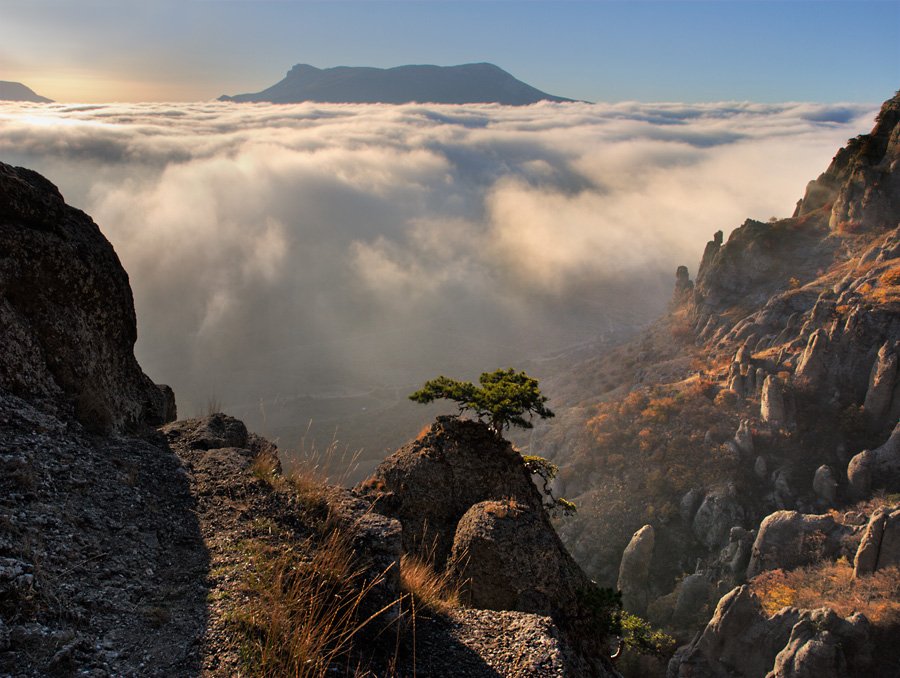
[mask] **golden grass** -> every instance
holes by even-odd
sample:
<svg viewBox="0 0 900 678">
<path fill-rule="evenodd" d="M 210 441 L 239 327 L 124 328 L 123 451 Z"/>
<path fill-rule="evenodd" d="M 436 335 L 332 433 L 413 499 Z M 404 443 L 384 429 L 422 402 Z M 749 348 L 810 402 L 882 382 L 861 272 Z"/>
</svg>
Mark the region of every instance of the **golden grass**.
<svg viewBox="0 0 900 678">
<path fill-rule="evenodd" d="M 237 597 L 241 600 L 228 617 L 245 671 L 249 676 L 311 678 L 337 670 L 339 675 L 368 675 L 352 651 L 357 635 L 397 601 L 367 617 L 362 605 L 373 588 L 381 584 L 385 576 L 368 577 L 358 563 L 353 547 L 354 528 L 335 517 L 329 505 L 330 490 L 319 465 L 300 465 L 284 476 L 277 472 L 278 460 L 274 455 L 260 454 L 253 461 L 250 472 L 277 493 L 290 497 L 314 534 L 301 542 L 273 526 L 257 526 L 258 537 L 241 543 L 247 565 L 241 568 Z"/>
<path fill-rule="evenodd" d="M 241 584 L 244 601 L 228 620 L 236 632 L 245 669 L 253 676 L 278 677 L 285 676 L 309 678 L 325 675 L 329 670 L 340 667 L 343 672 L 352 667 L 351 649 L 354 637 L 377 617 L 379 612 L 363 619 L 361 605 L 369 591 L 381 581 L 365 581 L 362 571 L 357 568 L 349 534 L 335 528 L 323 543 L 316 545 L 306 542 L 295 546 L 275 545 L 254 541 L 247 546 L 250 565 Z"/>
<path fill-rule="evenodd" d="M 790 571 L 774 570 L 762 573 L 751 581 L 751 588 L 759 598 L 766 613 L 771 615 L 786 606 L 813 609 L 825 606 L 832 608 L 838 614 L 845 617 L 858 612 L 864 614 L 873 624 L 885 626 L 900 624 L 900 568 L 886 568 L 871 575 L 853 579 L 853 566 L 843 557 L 836 562 L 822 563 Z"/>
<path fill-rule="evenodd" d="M 452 610 L 460 606 L 460 587 L 447 572 L 440 573 L 436 572 L 432 565 L 424 559 L 405 553 L 401 558 L 400 571 L 401 589 L 403 593 L 412 597 L 416 608 L 439 614 L 447 614 Z"/>
</svg>

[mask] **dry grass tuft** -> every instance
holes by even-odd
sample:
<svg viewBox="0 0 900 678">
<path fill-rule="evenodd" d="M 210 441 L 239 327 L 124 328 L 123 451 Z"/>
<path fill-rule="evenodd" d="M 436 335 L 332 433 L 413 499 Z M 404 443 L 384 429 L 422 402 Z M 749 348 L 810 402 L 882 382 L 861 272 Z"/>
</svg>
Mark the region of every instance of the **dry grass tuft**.
<svg viewBox="0 0 900 678">
<path fill-rule="evenodd" d="M 771 615 L 786 606 L 813 609 L 825 606 L 832 608 L 838 614 L 845 617 L 860 611 L 875 625 L 892 626 L 900 624 L 900 568 L 888 568 L 878 571 L 872 575 L 853 579 L 853 566 L 843 557 L 836 562 L 822 563 L 790 571 L 774 570 L 763 573 L 752 580 L 751 587 L 759 598 L 766 613 Z"/>
<path fill-rule="evenodd" d="M 438 573 L 428 561 L 405 553 L 401 559 L 400 567 L 401 589 L 406 594 L 412 596 L 416 607 L 434 613 L 447 615 L 451 610 L 460 606 L 460 587 L 446 572 Z"/>
<path fill-rule="evenodd" d="M 292 547 L 254 542 L 248 547 L 251 566 L 242 583 L 245 601 L 230 618 L 241 644 L 241 655 L 249 675 L 272 677 L 281 676 L 304 677 L 321 676 L 336 668 L 345 672 L 352 667 L 352 641 L 378 614 L 363 619 L 360 606 L 367 594 L 379 581 L 364 582 L 362 571 L 355 566 L 350 536 L 335 528 L 323 543 L 314 546 L 308 542 Z"/>
</svg>

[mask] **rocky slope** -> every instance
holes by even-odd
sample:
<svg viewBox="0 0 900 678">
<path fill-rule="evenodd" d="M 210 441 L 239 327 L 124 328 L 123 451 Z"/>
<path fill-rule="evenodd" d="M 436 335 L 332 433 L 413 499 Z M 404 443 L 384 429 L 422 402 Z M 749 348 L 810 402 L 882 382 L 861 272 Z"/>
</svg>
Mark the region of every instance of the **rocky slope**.
<svg viewBox="0 0 900 678">
<path fill-rule="evenodd" d="M 412 102 L 456 104 L 477 103 L 497 103 L 505 105 L 526 105 L 544 101 L 562 102 L 571 100 L 545 93 L 518 80 L 493 64 L 476 63 L 445 67 L 430 65 L 409 65 L 386 69 L 366 67 L 338 67 L 321 69 L 305 64 L 295 65 L 282 81 L 258 93 L 219 97 L 224 101 L 289 103 L 309 101 L 339 103 L 408 103 Z"/>
<path fill-rule="evenodd" d="M 52 103 L 52 100 L 48 99 L 37 94 L 32 90 L 23 84 L 18 82 L 0 81 L 0 101 L 19 101 L 39 103 Z"/>
<path fill-rule="evenodd" d="M 736 585 L 773 573 L 807 573 L 810 580 L 836 568 L 851 574 L 863 535 L 879 506 L 890 515 L 900 504 L 899 434 L 895 433 L 900 407 L 897 355 L 900 331 L 900 93 L 884 104 L 871 133 L 851 140 L 822 175 L 809 184 L 792 217 L 763 223 L 748 219 L 725 240 L 719 231 L 707 245 L 693 282 L 686 267 L 678 268 L 671 312 L 636 339 L 606 354 L 576 362 L 546 382 L 548 393 L 556 383 L 581 383 L 562 405 L 554 400 L 557 420 L 532 438 L 532 452 L 550 456 L 562 468 L 556 490 L 579 504 L 579 517 L 559 527 L 564 540 L 593 577 L 626 590 L 626 604 L 686 638 L 709 623 L 703 636 L 673 664 L 674 675 L 806 675 L 797 653 L 811 652 L 816 642 L 830 649 L 834 675 L 894 675 L 896 656 L 874 666 L 833 651 L 841 624 L 826 613 L 796 611 L 782 620 L 770 657 L 754 668 L 727 657 L 723 647 L 750 629 L 728 631 L 721 621 L 725 595 Z M 900 591 L 893 556 L 886 556 L 881 582 L 886 611 L 866 637 L 868 643 L 887 628 L 898 630 L 896 603 Z M 858 577 L 846 583 L 847 590 L 868 584 Z M 633 567 L 634 553 L 641 553 L 641 567 Z"/>
<path fill-rule="evenodd" d="M 311 475 L 282 476 L 275 445 L 249 432 L 241 422 L 220 413 L 178 423 L 172 390 L 153 384 L 134 359 L 135 319 L 129 281 L 113 250 L 89 217 L 67 206 L 54 186 L 33 172 L 0 164 L 0 455 L 0 675 L 183 676 L 297 675 L 498 676 L 615 676 L 601 628 L 611 610 L 590 603 L 593 586 L 559 542 L 520 455 L 478 423 L 443 420 L 381 467 L 378 477 L 355 493 L 326 485 Z M 433 518 L 428 533 L 442 544 L 440 565 L 455 588 L 463 587 L 468 604 L 432 608 L 412 583 L 403 557 L 426 531 L 405 510 L 417 506 Z M 423 484 L 440 476 L 432 462 L 451 474 L 434 487 Z M 509 576 L 525 564 L 531 568 L 526 578 Z"/>
</svg>

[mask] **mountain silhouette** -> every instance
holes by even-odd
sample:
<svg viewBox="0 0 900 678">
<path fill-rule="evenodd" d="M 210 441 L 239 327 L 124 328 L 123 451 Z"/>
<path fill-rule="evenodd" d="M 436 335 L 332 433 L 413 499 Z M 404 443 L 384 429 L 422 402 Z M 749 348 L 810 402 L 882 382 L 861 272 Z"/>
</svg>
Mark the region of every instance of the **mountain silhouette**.
<svg viewBox="0 0 900 678">
<path fill-rule="evenodd" d="M 221 101 L 291 103 L 307 101 L 337 103 L 444 103 L 453 104 L 476 103 L 497 103 L 507 105 L 527 105 L 541 101 L 566 102 L 573 100 L 545 93 L 517 79 L 497 66 L 486 62 L 445 67 L 432 65 L 409 65 L 386 69 L 367 67 L 339 67 L 320 69 L 307 64 L 296 64 L 280 82 L 260 92 L 219 97 Z"/>
<path fill-rule="evenodd" d="M 41 103 L 52 103 L 52 100 L 39 95 L 26 86 L 18 82 L 0 81 L 0 100 L 7 101 L 19 101 Z"/>
</svg>

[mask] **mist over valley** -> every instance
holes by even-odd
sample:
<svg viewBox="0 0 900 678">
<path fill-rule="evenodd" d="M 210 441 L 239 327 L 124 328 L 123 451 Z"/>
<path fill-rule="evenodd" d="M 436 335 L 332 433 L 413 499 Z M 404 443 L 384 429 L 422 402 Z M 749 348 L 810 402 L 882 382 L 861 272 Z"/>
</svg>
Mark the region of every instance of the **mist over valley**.
<svg viewBox="0 0 900 678">
<path fill-rule="evenodd" d="M 422 381 L 441 373 L 468 379 L 494 367 L 526 367 L 540 378 L 551 368 L 541 359 L 643 326 L 666 308 L 677 264 L 696 268 L 700 244 L 719 228 L 728 233 L 745 219 L 790 214 L 807 181 L 826 166 L 835 148 L 870 125 L 875 107 L 858 104 L 541 104 L 515 108 L 493 105 L 213 104 L 0 105 L 0 154 L 6 162 L 35 169 L 57 184 L 68 202 L 90 213 L 109 238 L 131 279 L 138 320 L 137 358 L 152 379 L 173 386 L 182 418 L 219 406 L 287 449 L 339 440 L 341 449 L 363 450 L 360 474 L 413 434 L 441 408 L 428 410 L 404 400 Z"/>
</svg>

